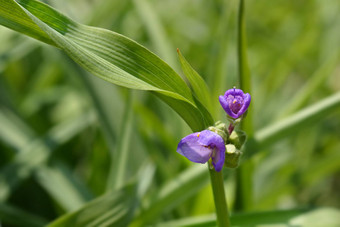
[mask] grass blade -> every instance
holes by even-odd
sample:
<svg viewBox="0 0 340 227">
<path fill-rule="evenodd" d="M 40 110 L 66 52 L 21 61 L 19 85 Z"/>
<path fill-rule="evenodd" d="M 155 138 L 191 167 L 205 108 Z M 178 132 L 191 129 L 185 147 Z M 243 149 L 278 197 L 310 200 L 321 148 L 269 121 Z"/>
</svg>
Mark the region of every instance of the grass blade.
<svg viewBox="0 0 340 227">
<path fill-rule="evenodd" d="M 280 115 L 279 118 L 281 118 L 288 115 L 293 113 L 302 107 L 311 96 L 322 84 L 329 76 L 331 73 L 335 68 L 339 60 L 339 58 L 338 54 L 334 54 L 327 58 L 327 59 L 320 67 L 311 77 L 305 85 L 300 89 L 299 90 L 295 96 L 291 98 L 291 102 L 287 107 L 283 108 L 283 110 Z"/>
<path fill-rule="evenodd" d="M 12 206 L 7 204 L 1 203 L 0 204 L 0 219 L 2 223 L 6 224 L 10 224 L 14 226 L 18 226 L 37 227 L 41 227 L 46 225 L 47 224 L 47 220 L 45 220 L 42 218 L 31 214 L 18 208 Z"/>
<path fill-rule="evenodd" d="M 115 151 L 112 155 L 111 167 L 107 187 L 107 191 L 117 190 L 124 186 L 124 182 L 126 182 L 126 173 L 128 166 L 129 147 L 132 128 L 133 123 L 132 104 L 132 95 L 130 90 L 127 100 L 121 127 L 120 135 L 118 139 L 117 144 Z"/>
<path fill-rule="evenodd" d="M 244 226 L 277 225 L 284 226 L 288 225 L 290 221 L 301 214 L 308 213 L 308 209 L 297 209 L 293 210 L 284 210 L 260 212 L 256 212 L 235 214 L 231 215 L 231 221 L 234 226 Z M 156 225 L 158 227 L 168 227 L 172 226 L 183 227 L 195 227 L 216 226 L 215 215 L 205 215 L 207 216 L 202 216 L 190 218 L 186 218 Z"/>
<path fill-rule="evenodd" d="M 68 212 L 76 210 L 82 206 L 93 197 L 86 187 L 81 183 L 80 183 L 78 179 L 73 176 L 70 170 L 60 163 L 56 165 L 50 166 L 40 166 L 35 175 L 40 185 L 42 185 L 45 189 L 55 200 L 59 204 Z"/>
<path fill-rule="evenodd" d="M 209 178 L 208 173 L 205 166 L 196 165 L 190 168 L 183 172 L 172 180 L 167 183 L 160 188 L 157 193 L 153 194 L 152 197 L 151 204 L 142 211 L 134 220 L 131 226 L 135 227 L 144 226 L 159 217 L 159 215 L 173 208 L 180 203 L 195 193 L 199 190 L 205 185 L 209 182 Z"/>
<path fill-rule="evenodd" d="M 210 92 L 207 85 L 203 79 L 192 67 L 187 61 L 181 53 L 179 49 L 177 49 L 178 56 L 181 64 L 182 69 L 191 86 L 192 89 L 197 98 L 203 105 L 207 107 L 207 109 L 211 111 L 212 109 Z"/>
<path fill-rule="evenodd" d="M 259 147 L 263 148 L 288 135 L 291 135 L 300 128 L 307 125 L 312 123 L 330 114 L 334 111 L 339 109 L 340 101 L 340 91 L 322 100 L 315 104 L 305 108 L 289 117 L 262 129 L 258 131 L 255 135 L 255 139 L 257 142 Z"/>
<path fill-rule="evenodd" d="M 111 192 L 92 201 L 87 204 L 80 209 L 74 212 L 64 215 L 48 225 L 48 227 L 71 226 L 89 226 L 87 227 L 96 226 L 111 226 L 124 227 L 128 225 L 133 214 L 136 202 L 136 189 L 135 185 L 128 185 L 120 190 Z"/>
<path fill-rule="evenodd" d="M 145 48 L 131 40 L 119 34 L 103 29 L 82 25 L 69 19 L 45 4 L 32 0 L 26 0 L 8 1 L 0 0 L 0 23 L 8 27 L 37 38 L 33 29 L 30 35 L 30 26 L 36 30 L 37 24 L 41 30 L 39 34 L 47 34 L 59 48 L 63 49 L 71 58 L 85 69 L 95 75 L 109 82 L 122 86 L 135 89 L 154 91 L 158 96 L 180 114 L 194 131 L 202 130 L 213 123 L 212 118 L 202 105 L 197 106 L 188 87 L 175 71 L 159 58 Z M 25 17 L 15 17 L 15 15 L 8 15 L 9 7 L 13 8 Z M 20 27 L 21 23 L 28 24 L 26 27 Z"/>
<path fill-rule="evenodd" d="M 137 10 L 140 15 L 141 20 L 143 21 L 148 32 L 151 40 L 155 47 L 155 50 L 158 50 L 160 56 L 166 60 L 172 67 L 176 67 L 177 63 L 175 54 L 174 49 L 171 44 L 163 27 L 158 16 L 149 1 L 143 0 L 134 0 L 133 2 Z"/>
<path fill-rule="evenodd" d="M 34 135 L 21 119 L 17 116 L 11 111 L 10 112 L 7 108 L 1 107 L 0 108 L 0 140 L 7 144 L 15 149 L 19 150 L 29 143 L 34 137 Z"/>
<path fill-rule="evenodd" d="M 30 176 L 34 170 L 35 170 L 45 163 L 51 152 L 57 145 L 64 143 L 74 136 L 80 132 L 90 124 L 94 122 L 95 118 L 93 112 L 89 112 L 91 113 L 86 113 L 82 116 L 75 119 L 62 123 L 54 128 L 53 127 L 44 140 L 38 139 L 34 140 L 20 151 L 18 155 L 16 155 L 11 163 L 1 168 L 0 183 L 0 201 L 3 201 L 7 199 L 13 189 L 18 185 L 20 181 Z M 32 157 L 36 157 L 33 160 Z"/>
</svg>

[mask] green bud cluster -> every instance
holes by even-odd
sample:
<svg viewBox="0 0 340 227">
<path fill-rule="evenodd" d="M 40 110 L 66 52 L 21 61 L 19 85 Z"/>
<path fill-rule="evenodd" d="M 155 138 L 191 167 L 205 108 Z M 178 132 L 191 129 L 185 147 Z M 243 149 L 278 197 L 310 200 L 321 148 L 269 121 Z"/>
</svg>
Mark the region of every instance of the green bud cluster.
<svg viewBox="0 0 340 227">
<path fill-rule="evenodd" d="M 239 164 L 240 158 L 242 154 L 241 149 L 246 140 L 246 136 L 245 132 L 238 130 L 234 130 L 229 134 L 228 128 L 225 123 L 219 121 L 217 122 L 216 122 L 214 126 L 209 127 L 208 130 L 209 130 L 216 133 L 222 137 L 224 139 L 226 148 L 225 159 L 225 163 L 224 165 L 229 168 L 237 168 Z M 232 120 L 231 124 L 235 125 L 235 126 L 239 124 L 241 119 L 230 119 L 228 120 Z"/>
<path fill-rule="evenodd" d="M 214 126 L 212 126 L 208 127 L 208 131 L 209 130 L 216 133 L 221 136 L 224 140 L 225 141 L 227 141 L 229 136 L 227 128 L 225 124 L 220 121 L 217 121 Z"/>
</svg>

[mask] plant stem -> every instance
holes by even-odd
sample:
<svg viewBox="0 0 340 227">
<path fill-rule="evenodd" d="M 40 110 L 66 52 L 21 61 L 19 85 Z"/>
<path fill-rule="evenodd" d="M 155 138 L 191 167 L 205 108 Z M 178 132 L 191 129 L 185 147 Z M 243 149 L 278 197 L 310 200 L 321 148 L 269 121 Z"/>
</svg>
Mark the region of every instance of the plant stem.
<svg viewBox="0 0 340 227">
<path fill-rule="evenodd" d="M 245 11 L 244 0 L 240 0 L 239 4 L 238 21 L 237 30 L 238 28 L 238 61 L 239 75 L 240 87 L 243 91 L 251 93 L 251 79 L 247 56 L 246 24 L 245 21 Z M 253 187 L 252 180 L 253 164 L 251 159 L 243 163 L 237 170 L 236 175 L 236 188 L 235 210 L 250 210 L 252 206 L 253 200 Z M 241 127 L 247 134 L 249 140 L 253 137 L 252 108 L 252 105 L 249 106 L 248 111 L 247 117 L 242 120 Z M 246 144 L 244 148 L 244 152 L 245 154 L 250 152 L 251 148 Z"/>
<path fill-rule="evenodd" d="M 222 171 L 218 172 L 213 168 L 211 168 L 211 163 L 209 163 L 209 171 L 211 180 L 211 184 L 213 192 L 215 206 L 217 219 L 217 226 L 220 227 L 227 227 L 231 226 L 230 223 L 228 210 L 226 198 L 224 188 L 224 184 Z"/>
</svg>

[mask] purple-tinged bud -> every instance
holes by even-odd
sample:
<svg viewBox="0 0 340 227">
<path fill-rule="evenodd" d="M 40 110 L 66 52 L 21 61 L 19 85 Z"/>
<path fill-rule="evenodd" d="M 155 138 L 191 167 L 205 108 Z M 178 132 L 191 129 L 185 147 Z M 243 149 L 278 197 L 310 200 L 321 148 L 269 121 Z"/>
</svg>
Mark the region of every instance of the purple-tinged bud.
<svg viewBox="0 0 340 227">
<path fill-rule="evenodd" d="M 204 131 L 191 134 L 183 138 L 179 143 L 177 148 L 177 152 L 182 155 L 189 159 L 190 161 L 198 163 L 206 163 L 211 157 L 212 163 L 216 171 L 221 171 L 225 160 L 225 144 L 223 138 L 218 134 L 208 130 L 204 130 Z"/>
<path fill-rule="evenodd" d="M 227 90 L 224 95 L 225 96 L 219 96 L 219 100 L 221 105 L 225 111 L 228 115 L 235 119 L 240 117 L 245 113 L 249 106 L 251 99 L 251 97 L 249 93 L 244 94 L 242 90 L 240 89 L 233 88 L 228 90 Z"/>
</svg>

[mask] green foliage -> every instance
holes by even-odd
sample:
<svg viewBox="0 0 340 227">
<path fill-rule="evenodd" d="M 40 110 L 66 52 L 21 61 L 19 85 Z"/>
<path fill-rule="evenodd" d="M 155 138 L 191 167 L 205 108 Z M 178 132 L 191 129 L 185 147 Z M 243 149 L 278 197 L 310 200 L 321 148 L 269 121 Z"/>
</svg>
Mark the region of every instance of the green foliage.
<svg viewBox="0 0 340 227">
<path fill-rule="evenodd" d="M 207 167 L 189 163 L 175 152 L 178 141 L 192 131 L 200 131 L 213 123 L 213 116 L 224 121 L 224 114 L 218 103 L 218 96 L 238 83 L 252 95 L 251 109 L 243 127 L 248 136 L 243 156 L 241 180 L 233 170 L 224 169 L 226 193 L 232 214 L 231 221 L 234 226 L 265 225 L 310 226 L 314 224 L 339 226 L 339 218 L 339 141 L 339 49 L 333 48 L 339 44 L 339 2 L 334 0 L 327 2 L 315 0 L 302 4 L 290 1 L 244 1 L 244 13 L 240 25 L 241 34 L 237 35 L 238 1 L 210 1 L 203 4 L 196 1 L 153 0 L 133 1 L 84 1 L 74 0 L 44 1 L 50 5 L 34 0 L 0 0 L 0 67 L 0 222 L 5 226 L 65 226 L 96 226 L 100 225 L 123 226 L 216 226 L 211 192 Z M 245 203 L 236 214 L 234 207 L 239 193 Z M 177 74 L 180 64 L 188 84 Z M 176 46 L 182 51 L 176 60 Z M 252 187 L 241 188 L 246 183 Z M 160 56 L 166 63 L 149 50 Z"/>
<path fill-rule="evenodd" d="M 106 30 L 82 25 L 72 21 L 45 4 L 32 0 L 17 1 L 12 1 L 1 1 L 1 8 L 3 25 L 43 41 L 46 39 L 46 33 L 49 38 L 48 43 L 53 43 L 58 47 L 62 49 L 75 61 L 85 69 L 97 76 L 112 83 L 129 88 L 154 91 L 158 93 L 160 98 L 167 103 L 181 115 L 188 123 L 194 131 L 201 130 L 213 122 L 207 111 L 200 111 L 204 106 L 196 107 L 195 103 L 187 86 L 172 68 L 148 50 L 131 40 L 119 34 Z M 11 7 L 19 12 L 13 15 L 8 12 Z"/>
<path fill-rule="evenodd" d="M 232 215 L 231 219 L 232 223 L 236 226 L 259 226 L 263 225 L 282 226 L 320 226 L 324 225 L 331 226 L 336 226 L 340 224 L 340 219 L 338 218 L 339 212 L 338 210 L 330 208 L 320 208 L 313 210 L 309 211 L 305 209 L 297 210 L 274 211 L 266 212 L 259 212 L 239 214 Z M 216 224 L 214 215 L 209 215 L 211 216 L 206 216 L 189 218 L 166 223 L 162 223 L 156 226 L 158 227 L 169 227 L 171 226 L 186 227 L 215 226 Z"/>
<path fill-rule="evenodd" d="M 130 222 L 129 219 L 131 219 L 136 203 L 135 193 L 136 193 L 134 185 L 129 185 L 118 191 L 112 192 L 96 199 L 87 204 L 80 209 L 74 212 L 62 216 L 56 220 L 52 223 L 48 225 L 49 227 L 66 226 L 126 226 Z"/>
</svg>

